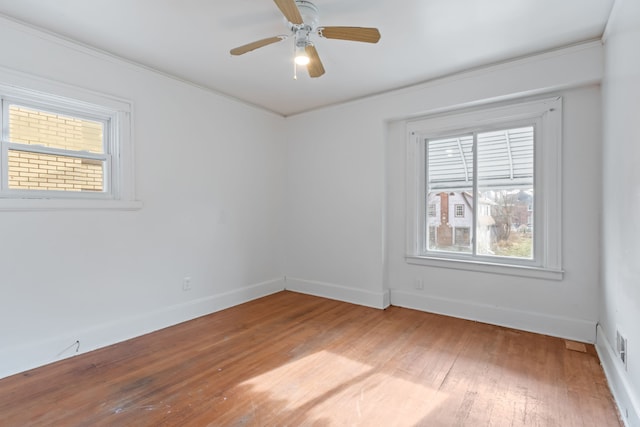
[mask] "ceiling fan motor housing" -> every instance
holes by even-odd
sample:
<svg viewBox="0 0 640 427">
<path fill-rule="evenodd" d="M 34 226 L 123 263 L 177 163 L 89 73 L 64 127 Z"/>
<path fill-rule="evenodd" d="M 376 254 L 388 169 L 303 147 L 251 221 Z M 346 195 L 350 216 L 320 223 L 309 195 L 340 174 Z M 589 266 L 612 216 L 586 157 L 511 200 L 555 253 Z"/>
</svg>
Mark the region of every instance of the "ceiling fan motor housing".
<svg viewBox="0 0 640 427">
<path fill-rule="evenodd" d="M 311 2 L 304 0 L 296 0 L 296 4 L 304 23 L 300 25 L 289 23 L 291 30 L 295 36 L 295 46 L 299 48 L 303 48 L 306 46 L 311 44 L 310 35 L 316 31 L 319 21 L 319 15 L 317 7 Z"/>
</svg>

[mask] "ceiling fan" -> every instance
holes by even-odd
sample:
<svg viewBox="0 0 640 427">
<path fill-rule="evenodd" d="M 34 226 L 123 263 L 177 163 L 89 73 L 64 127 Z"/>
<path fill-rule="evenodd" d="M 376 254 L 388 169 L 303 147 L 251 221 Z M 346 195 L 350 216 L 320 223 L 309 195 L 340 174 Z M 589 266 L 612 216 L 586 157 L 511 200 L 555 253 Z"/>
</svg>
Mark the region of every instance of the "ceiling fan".
<svg viewBox="0 0 640 427">
<path fill-rule="evenodd" d="M 295 65 L 306 65 L 310 77 L 315 78 L 322 76 L 325 70 L 311 38 L 313 34 L 329 39 L 336 39 L 372 43 L 378 43 L 381 34 L 377 28 L 342 26 L 319 26 L 319 16 L 317 7 L 309 1 L 303 0 L 273 0 L 287 20 L 290 31 L 290 35 L 279 35 L 255 41 L 230 50 L 231 55 L 241 55 L 262 47 L 285 40 L 290 37 L 294 37 Z"/>
</svg>

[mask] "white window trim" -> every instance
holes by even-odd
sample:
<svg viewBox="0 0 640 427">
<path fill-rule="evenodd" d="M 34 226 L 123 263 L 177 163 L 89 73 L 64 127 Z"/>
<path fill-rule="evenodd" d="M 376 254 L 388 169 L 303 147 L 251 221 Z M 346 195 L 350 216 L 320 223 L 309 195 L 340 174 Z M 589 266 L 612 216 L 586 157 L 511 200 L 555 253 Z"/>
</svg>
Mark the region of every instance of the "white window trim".
<svg viewBox="0 0 640 427">
<path fill-rule="evenodd" d="M 406 236 L 405 261 L 412 264 L 554 280 L 562 280 L 564 273 L 562 269 L 561 178 L 562 97 L 554 97 L 515 103 L 510 103 L 431 116 L 407 122 L 406 169 Z M 534 261 L 476 256 L 456 255 L 446 253 L 425 255 L 422 250 L 426 236 L 425 206 L 426 188 L 424 157 L 424 139 L 455 133 L 462 133 L 480 128 L 519 121 L 536 122 L 535 164 L 534 233 Z"/>
<path fill-rule="evenodd" d="M 109 176 L 105 183 L 108 187 L 108 193 L 88 193 L 37 191 L 25 191 L 13 190 L 0 194 L 0 211 L 47 210 L 104 210 L 133 210 L 142 208 L 142 202 L 135 200 L 134 185 L 132 132 L 132 105 L 130 101 L 117 98 L 0 67 L 0 93 L 4 99 L 37 108 L 50 109 L 75 115 L 85 112 L 91 116 L 103 117 L 111 123 L 108 131 L 110 135 L 109 159 L 105 171 Z M 7 158 L 2 158 L 3 166 L 7 165 Z M 3 167 L 2 174 L 6 175 Z M 11 145 L 5 141 L 6 146 Z"/>
</svg>

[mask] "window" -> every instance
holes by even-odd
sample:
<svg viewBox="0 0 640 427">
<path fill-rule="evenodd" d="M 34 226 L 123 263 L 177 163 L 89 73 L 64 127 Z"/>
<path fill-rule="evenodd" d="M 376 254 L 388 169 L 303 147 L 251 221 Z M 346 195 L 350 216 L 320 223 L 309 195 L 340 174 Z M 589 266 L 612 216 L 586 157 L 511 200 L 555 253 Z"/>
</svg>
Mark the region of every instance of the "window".
<svg viewBox="0 0 640 427">
<path fill-rule="evenodd" d="M 426 252 L 459 251 L 461 245 L 467 246 L 465 251 L 472 254 L 533 259 L 533 234 L 524 229 L 519 229 L 520 224 L 526 221 L 528 210 L 534 195 L 534 126 L 528 126 L 473 133 L 469 135 L 459 135 L 424 139 L 425 151 L 427 201 L 437 197 L 443 198 L 446 192 L 446 199 L 466 202 L 454 204 L 455 221 L 446 214 L 442 216 L 440 228 L 458 227 L 460 235 L 456 234 L 453 241 L 442 240 L 433 245 L 427 245 Z M 469 205 L 471 212 L 469 216 L 465 216 L 465 204 Z"/>
<path fill-rule="evenodd" d="M 104 193 L 109 190 L 106 181 L 106 167 L 110 160 L 108 135 L 109 119 L 86 119 L 77 115 L 63 114 L 29 106 L 3 99 L 3 109 L 7 110 L 6 115 L 4 144 L 6 148 L 7 158 L 6 168 L 8 176 L 4 190 L 28 191 L 86 192 Z"/>
<path fill-rule="evenodd" d="M 123 101 L 50 83 L 45 85 L 55 93 L 0 85 L 0 209 L 28 208 L 136 208 L 137 202 L 127 206 L 125 202 L 133 201 L 130 136 L 130 105 Z M 71 98 L 54 92 L 69 92 L 79 97 Z"/>
<path fill-rule="evenodd" d="M 560 179 L 561 99 L 554 98 L 429 117 L 408 124 L 407 179 L 408 198 L 407 203 L 407 261 L 413 263 L 557 279 L 562 279 L 560 256 Z M 440 207 L 440 217 L 424 221 L 423 208 L 438 203 Z"/>
</svg>

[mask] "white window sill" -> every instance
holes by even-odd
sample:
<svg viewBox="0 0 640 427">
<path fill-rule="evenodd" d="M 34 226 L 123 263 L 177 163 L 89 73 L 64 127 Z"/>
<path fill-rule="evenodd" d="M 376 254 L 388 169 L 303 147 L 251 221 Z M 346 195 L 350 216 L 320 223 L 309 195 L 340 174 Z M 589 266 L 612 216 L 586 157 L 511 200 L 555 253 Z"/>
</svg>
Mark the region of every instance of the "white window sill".
<svg viewBox="0 0 640 427">
<path fill-rule="evenodd" d="M 53 211 L 76 210 L 140 210 L 144 204 L 140 201 L 131 201 L 87 199 L 0 199 L 0 211 Z"/>
<path fill-rule="evenodd" d="M 464 260 L 450 259 L 421 256 L 407 255 L 405 258 L 406 262 L 410 264 L 471 271 L 496 274 L 560 281 L 563 280 L 564 271 L 560 270 L 538 267 L 493 263 L 474 260 Z"/>
</svg>

